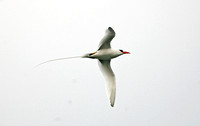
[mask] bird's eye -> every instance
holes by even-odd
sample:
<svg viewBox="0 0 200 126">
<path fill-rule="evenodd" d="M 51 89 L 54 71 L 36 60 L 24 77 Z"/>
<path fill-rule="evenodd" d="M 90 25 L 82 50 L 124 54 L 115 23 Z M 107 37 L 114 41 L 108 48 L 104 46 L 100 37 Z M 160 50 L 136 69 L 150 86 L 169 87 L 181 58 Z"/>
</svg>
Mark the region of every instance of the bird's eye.
<svg viewBox="0 0 200 126">
<path fill-rule="evenodd" d="M 120 49 L 121 53 L 122 52 L 124 51 Z"/>
</svg>

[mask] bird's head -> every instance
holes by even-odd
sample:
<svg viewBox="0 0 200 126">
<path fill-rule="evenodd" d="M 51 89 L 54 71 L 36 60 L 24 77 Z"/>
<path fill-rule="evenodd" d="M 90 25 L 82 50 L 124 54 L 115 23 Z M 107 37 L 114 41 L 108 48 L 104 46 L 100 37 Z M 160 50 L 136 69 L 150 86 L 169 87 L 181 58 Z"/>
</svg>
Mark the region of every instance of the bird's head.
<svg viewBox="0 0 200 126">
<path fill-rule="evenodd" d="M 124 51 L 121 49 L 118 50 L 123 54 L 130 54 L 130 52 Z"/>
</svg>

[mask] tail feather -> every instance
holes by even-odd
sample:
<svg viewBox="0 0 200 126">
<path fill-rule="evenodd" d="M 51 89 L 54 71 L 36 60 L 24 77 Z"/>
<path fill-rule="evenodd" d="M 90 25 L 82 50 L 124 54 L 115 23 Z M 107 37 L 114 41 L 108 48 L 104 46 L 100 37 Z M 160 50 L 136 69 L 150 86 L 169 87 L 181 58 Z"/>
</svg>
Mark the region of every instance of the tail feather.
<svg viewBox="0 0 200 126">
<path fill-rule="evenodd" d="M 49 62 L 58 61 L 59 60 L 63 60 L 75 58 L 83 58 L 83 56 L 73 56 L 75 57 L 70 57 L 62 58 L 54 59 L 43 62 L 35 66 L 34 68 L 38 67 Z"/>
</svg>

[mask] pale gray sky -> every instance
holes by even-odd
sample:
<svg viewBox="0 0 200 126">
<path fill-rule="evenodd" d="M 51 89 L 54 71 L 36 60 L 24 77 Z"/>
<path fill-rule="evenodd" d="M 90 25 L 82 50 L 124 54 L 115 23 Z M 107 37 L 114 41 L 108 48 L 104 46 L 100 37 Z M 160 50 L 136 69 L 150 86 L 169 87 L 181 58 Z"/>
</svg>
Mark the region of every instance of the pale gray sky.
<svg viewBox="0 0 200 126">
<path fill-rule="evenodd" d="M 196 0 L 170 0 L 166 1 L 154 0 L 102 0 L 98 1 L 92 0 L 75 0 L 71 1 L 65 0 L 0 0 L 0 98 L 0 126 L 109 126 L 200 126 L 200 30 L 200 1 Z M 48 63 L 36 69 L 31 69 L 39 63 L 50 59 L 80 55 L 90 52 L 96 51 L 100 40 L 103 36 L 105 31 L 108 27 L 112 27 L 116 32 L 116 36 L 112 42 L 112 47 L 130 51 L 132 55 L 125 55 L 113 60 L 112 67 L 117 79 L 117 95 L 115 107 L 111 108 L 106 95 L 104 79 L 98 67 L 96 60 L 88 59 L 77 59 Z"/>
</svg>

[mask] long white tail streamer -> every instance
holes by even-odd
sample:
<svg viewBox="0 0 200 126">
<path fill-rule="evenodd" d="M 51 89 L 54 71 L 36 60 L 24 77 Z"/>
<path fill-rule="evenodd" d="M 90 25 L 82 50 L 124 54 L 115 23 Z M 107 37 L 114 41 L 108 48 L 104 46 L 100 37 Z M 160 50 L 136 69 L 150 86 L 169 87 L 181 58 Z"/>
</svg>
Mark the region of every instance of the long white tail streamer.
<svg viewBox="0 0 200 126">
<path fill-rule="evenodd" d="M 59 58 L 46 61 L 39 64 L 34 67 L 35 68 L 44 64 L 50 62 L 61 60 L 63 60 L 75 58 L 85 58 L 82 56 L 73 56 L 75 57 L 71 57 Z"/>
</svg>

